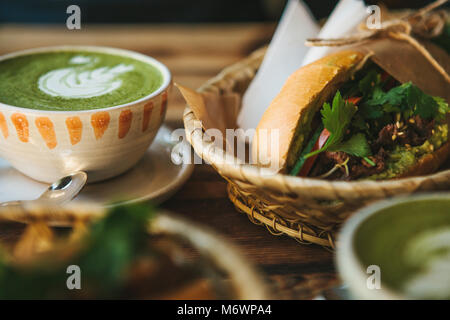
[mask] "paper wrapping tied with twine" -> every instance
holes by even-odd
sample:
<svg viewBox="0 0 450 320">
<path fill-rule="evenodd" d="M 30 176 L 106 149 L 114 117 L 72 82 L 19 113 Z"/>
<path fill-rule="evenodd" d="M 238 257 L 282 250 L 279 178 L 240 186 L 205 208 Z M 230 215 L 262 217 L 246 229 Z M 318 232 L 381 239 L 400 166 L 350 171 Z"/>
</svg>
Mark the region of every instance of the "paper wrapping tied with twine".
<svg viewBox="0 0 450 320">
<path fill-rule="evenodd" d="M 366 29 L 348 38 L 334 39 L 311 39 L 307 41 L 307 45 L 314 46 L 343 46 L 347 49 L 357 50 L 367 54 L 367 58 L 372 60 L 401 83 L 411 81 L 425 92 L 432 95 L 443 97 L 450 103 L 450 56 L 443 50 L 425 39 L 440 35 L 446 22 L 447 14 L 443 11 L 431 11 L 449 0 L 439 0 L 420 10 L 400 18 L 389 18 L 383 21 L 380 29 Z M 181 85 L 177 85 L 186 101 L 193 111 L 197 119 L 201 121 L 204 130 L 219 129 L 225 137 L 225 129 L 236 129 L 236 121 L 241 105 L 242 96 L 234 91 L 234 84 L 231 80 L 220 92 L 204 90 L 195 91 Z"/>
<path fill-rule="evenodd" d="M 450 99 L 450 60 L 448 54 L 442 49 L 427 40 L 441 34 L 447 22 L 448 16 L 444 10 L 434 11 L 432 10 L 449 1 L 447 0 L 438 0 L 416 12 L 403 14 L 401 17 L 389 16 L 389 12 L 384 14 L 388 16 L 377 29 L 369 29 L 361 23 L 359 33 L 345 38 L 335 39 L 307 39 L 306 46 L 328 46 L 333 47 L 348 46 L 352 49 L 368 54 L 373 61 L 395 78 L 402 83 L 411 81 L 428 94 L 445 98 L 449 103 Z"/>
</svg>

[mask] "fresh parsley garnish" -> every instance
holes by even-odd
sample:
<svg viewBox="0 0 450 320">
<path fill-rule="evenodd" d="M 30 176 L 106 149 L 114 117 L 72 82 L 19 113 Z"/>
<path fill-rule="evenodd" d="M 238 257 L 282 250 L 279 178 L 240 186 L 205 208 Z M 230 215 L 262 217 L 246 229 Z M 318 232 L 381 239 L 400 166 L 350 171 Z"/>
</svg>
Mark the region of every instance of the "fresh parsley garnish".
<svg viewBox="0 0 450 320">
<path fill-rule="evenodd" d="M 366 97 L 373 93 L 374 88 L 378 87 L 381 81 L 381 79 L 380 74 L 374 69 L 372 69 L 359 81 L 358 86 L 359 90 L 361 93 L 363 97 Z"/>
<path fill-rule="evenodd" d="M 339 91 L 338 90 L 331 104 L 325 102 L 321 111 L 323 126 L 331 133 L 327 141 L 323 147 L 304 156 L 305 159 L 325 151 L 342 151 L 356 156 L 363 157 L 370 155 L 370 149 L 364 134 L 357 134 L 348 140 L 343 142 L 346 131 L 357 109 L 355 105 L 343 99 Z"/>
<path fill-rule="evenodd" d="M 328 151 L 341 151 L 354 156 L 361 157 L 365 157 L 371 154 L 371 151 L 365 135 L 361 133 L 358 133 L 346 141 L 335 145 L 328 148 Z"/>
<path fill-rule="evenodd" d="M 408 82 L 393 88 L 387 92 L 383 92 L 381 89 L 377 89 L 376 93 L 374 92 L 373 97 L 366 102 L 366 106 L 375 107 L 375 110 L 380 110 L 376 107 L 381 107 L 384 112 L 401 112 L 406 119 L 414 115 L 418 115 L 424 119 L 432 119 L 439 117 L 440 111 L 444 107 L 439 105 L 442 101 L 438 101 L 433 97 L 424 93 L 424 92 L 410 82 Z M 372 119 L 377 117 L 368 117 Z"/>
</svg>

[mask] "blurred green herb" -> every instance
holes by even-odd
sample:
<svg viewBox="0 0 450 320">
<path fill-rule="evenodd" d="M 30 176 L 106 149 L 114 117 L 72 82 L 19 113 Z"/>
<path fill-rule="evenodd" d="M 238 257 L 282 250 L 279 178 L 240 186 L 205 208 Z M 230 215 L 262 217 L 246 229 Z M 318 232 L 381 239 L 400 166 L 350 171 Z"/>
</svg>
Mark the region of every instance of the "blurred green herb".
<svg viewBox="0 0 450 320">
<path fill-rule="evenodd" d="M 74 257 L 62 265 L 53 265 L 47 261 L 38 263 L 32 267 L 20 268 L 6 263 L 4 259 L 0 259 L 0 299 L 29 299 L 60 298 L 70 292 L 66 287 L 66 280 L 68 276 L 66 269 L 68 265 L 77 265 L 81 268 L 83 290 L 90 290 L 90 295 L 106 298 L 114 298 L 123 282 L 127 269 L 138 254 L 144 250 L 147 237 L 147 229 L 149 221 L 153 216 L 154 211 L 149 205 L 137 204 L 136 205 L 120 206 L 113 208 L 105 218 L 93 224 L 84 240 L 83 249 Z"/>
</svg>

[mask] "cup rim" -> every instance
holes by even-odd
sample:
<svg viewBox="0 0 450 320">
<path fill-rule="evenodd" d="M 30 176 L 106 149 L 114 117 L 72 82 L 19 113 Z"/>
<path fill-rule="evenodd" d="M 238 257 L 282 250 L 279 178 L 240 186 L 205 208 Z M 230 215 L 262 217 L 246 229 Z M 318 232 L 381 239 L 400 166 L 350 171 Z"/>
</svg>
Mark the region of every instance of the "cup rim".
<svg viewBox="0 0 450 320">
<path fill-rule="evenodd" d="M 73 51 L 77 50 L 90 52 L 111 54 L 121 56 L 132 58 L 151 65 L 159 70 L 163 77 L 163 82 L 158 89 L 147 95 L 139 99 L 124 104 L 102 108 L 79 110 L 49 110 L 35 109 L 11 105 L 1 102 L 0 105 L 3 109 L 5 107 L 14 111 L 32 113 L 62 114 L 63 113 L 71 114 L 88 113 L 103 111 L 108 111 L 135 105 L 144 101 L 154 98 L 164 92 L 170 85 L 172 81 L 172 76 L 170 70 L 162 63 L 156 59 L 150 56 L 130 50 L 104 46 L 82 45 L 59 45 L 57 46 L 47 46 L 28 49 L 17 51 L 0 56 L 0 62 L 9 59 L 21 56 L 37 53 L 64 51 Z"/>
<path fill-rule="evenodd" d="M 364 283 L 368 276 L 364 271 L 364 267 L 356 253 L 354 245 L 355 241 L 355 234 L 361 225 L 371 217 L 382 210 L 396 205 L 419 200 L 450 199 L 450 192 L 438 192 L 434 193 L 423 193 L 411 195 L 405 195 L 379 201 L 363 208 L 357 211 L 343 226 L 338 237 L 338 244 L 336 254 L 336 260 L 338 272 L 345 282 L 345 274 L 352 274 L 358 283 Z M 384 299 L 403 299 L 408 298 L 402 293 L 395 290 L 388 286 L 383 286 L 382 292 L 374 292 L 374 296 Z"/>
</svg>

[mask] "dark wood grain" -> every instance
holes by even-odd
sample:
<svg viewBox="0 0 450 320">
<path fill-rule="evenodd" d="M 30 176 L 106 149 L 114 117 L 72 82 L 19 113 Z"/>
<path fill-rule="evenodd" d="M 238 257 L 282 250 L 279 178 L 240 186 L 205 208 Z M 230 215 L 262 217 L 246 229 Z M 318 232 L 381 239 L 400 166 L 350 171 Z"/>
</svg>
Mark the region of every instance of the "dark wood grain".
<svg viewBox="0 0 450 320">
<path fill-rule="evenodd" d="M 32 47 L 65 44 L 81 44 L 113 46 L 137 51 L 151 55 L 165 63 L 172 71 L 175 81 L 194 88 L 215 75 L 223 68 L 243 58 L 270 39 L 274 29 L 272 24 L 235 24 L 231 25 L 185 25 L 87 26 L 78 32 L 69 31 L 60 26 L 30 26 L 12 25 L 0 26 L 0 54 Z M 276 297 L 283 298 L 309 298 L 322 289 L 334 283 L 336 279 L 332 253 L 316 245 L 302 245 L 285 236 L 273 236 L 263 227 L 252 224 L 245 214 L 237 212 L 227 197 L 225 181 L 208 165 L 196 165 L 193 175 L 177 194 L 162 205 L 164 209 L 170 210 L 196 222 L 207 225 L 234 243 L 250 261 L 254 263 L 264 274 Z M 181 118 L 184 107 L 184 101 L 175 89 L 170 96 L 167 123 L 173 128 L 183 127 Z M 15 225 L 1 225 L 0 230 L 0 240 L 13 241 L 22 228 Z"/>
</svg>

